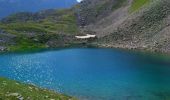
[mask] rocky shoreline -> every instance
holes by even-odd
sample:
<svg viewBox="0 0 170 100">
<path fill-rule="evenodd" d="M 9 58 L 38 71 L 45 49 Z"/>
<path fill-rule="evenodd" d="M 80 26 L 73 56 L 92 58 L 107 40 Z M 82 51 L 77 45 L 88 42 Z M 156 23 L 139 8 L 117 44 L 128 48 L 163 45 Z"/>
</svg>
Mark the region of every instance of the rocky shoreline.
<svg viewBox="0 0 170 100">
<path fill-rule="evenodd" d="M 130 50 L 134 51 L 135 49 L 135 51 L 148 52 L 162 54 L 166 54 L 170 55 L 170 49 L 164 49 L 166 48 L 163 49 L 157 48 L 153 46 L 154 47 L 150 46 L 143 45 L 141 46 L 142 45 L 138 45 L 132 44 L 134 45 L 130 44 L 126 43 L 127 44 L 123 43 L 125 44 L 121 43 L 123 44 L 119 43 L 114 43 L 116 44 L 110 43 L 106 44 L 102 43 L 97 43 L 95 42 L 91 44 L 90 43 L 91 47 L 104 48 L 114 48 L 121 49 Z"/>
</svg>

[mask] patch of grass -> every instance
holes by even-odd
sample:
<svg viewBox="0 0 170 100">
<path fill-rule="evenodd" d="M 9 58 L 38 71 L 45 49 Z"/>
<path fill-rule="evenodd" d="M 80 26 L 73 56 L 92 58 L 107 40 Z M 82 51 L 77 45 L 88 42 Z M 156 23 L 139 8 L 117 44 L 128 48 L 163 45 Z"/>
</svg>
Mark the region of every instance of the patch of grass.
<svg viewBox="0 0 170 100">
<path fill-rule="evenodd" d="M 56 93 L 56 92 L 45 89 L 39 88 L 35 86 L 31 85 L 25 84 L 18 82 L 6 79 L 7 78 L 1 78 L 0 76 L 0 100 L 19 100 L 19 98 L 23 98 L 25 100 L 76 100 L 76 99 L 69 96 L 64 95 L 62 94 Z"/>
<path fill-rule="evenodd" d="M 42 33 L 47 33 L 48 31 L 44 28 L 42 28 L 40 24 L 32 22 L 22 23 L 24 22 L 16 22 L 16 23 L 2 24 L 0 24 L 0 29 L 2 29 L 8 33 L 15 34 L 15 35 L 19 33 L 29 32 Z"/>
<path fill-rule="evenodd" d="M 46 33 L 47 31 L 43 28 L 41 28 L 39 24 L 35 23 L 27 22 L 29 23 L 17 23 L 5 24 L 4 27 L 5 25 L 4 29 L 7 30 L 14 30 L 20 32 L 25 32 L 23 31 L 30 32 L 35 32 L 39 33 L 43 32 Z"/>
<path fill-rule="evenodd" d="M 78 29 L 76 17 L 74 14 L 74 12 L 65 10 L 59 10 L 57 11 L 56 11 L 51 14 L 50 14 L 43 19 L 32 20 L 30 19 L 35 19 L 33 15 L 32 16 L 30 15 L 31 18 L 27 18 L 30 20 L 25 20 L 23 21 L 19 19 L 21 17 L 22 20 L 24 16 L 25 15 L 23 15 L 18 18 L 13 15 L 10 19 L 6 18 L 10 21 L 4 22 L 0 22 L 0 29 L 6 32 L 6 33 L 13 34 L 17 37 L 14 38 L 14 42 L 13 45 L 8 45 L 10 51 L 22 51 L 35 49 L 46 48 L 46 44 L 50 38 L 51 38 L 56 34 L 67 34 L 65 35 L 75 34 L 79 32 L 79 27 Z"/>
<path fill-rule="evenodd" d="M 19 22 L 4 24 L 0 24 L 0 28 L 8 32 L 12 32 L 10 31 L 17 32 L 27 32 L 44 33 L 66 33 L 73 34 L 78 32 L 78 28 L 76 23 L 76 19 L 75 16 L 71 15 L 64 15 L 62 16 L 61 16 L 60 20 L 56 21 L 53 19 L 45 19 L 39 22 L 27 21 L 29 22 Z"/>
<path fill-rule="evenodd" d="M 79 31 L 78 28 L 76 17 L 73 11 L 69 10 L 54 10 L 50 11 L 47 11 L 42 14 L 37 13 L 33 14 L 21 13 L 15 14 L 8 17 L 0 22 L 0 29 L 2 29 L 10 33 L 25 32 L 43 33 L 64 33 L 73 34 L 78 32 Z"/>
<path fill-rule="evenodd" d="M 132 4 L 130 8 L 130 12 L 133 12 L 138 10 L 143 6 L 146 4 L 147 4 L 152 0 L 133 0 Z"/>
<path fill-rule="evenodd" d="M 23 37 L 19 36 L 21 37 L 17 37 L 16 42 L 18 44 L 9 46 L 10 51 L 24 51 L 31 50 L 35 49 L 46 48 L 45 44 L 37 37 L 36 39 L 38 40 L 36 41 L 33 39 Z M 42 40 L 45 41 L 47 40 Z"/>
<path fill-rule="evenodd" d="M 19 13 L 12 15 L 11 15 L 0 21 L 0 30 L 1 30 L 5 33 L 7 33 L 7 39 L 5 39 L 5 41 L 9 42 L 5 44 L 1 44 L 6 47 L 7 47 L 7 50 L 12 51 L 24 51 L 41 49 L 49 47 L 49 46 L 46 45 L 50 42 L 49 41 L 54 45 L 50 45 L 51 46 L 55 45 L 57 46 L 62 44 L 63 45 L 64 43 L 70 41 L 68 40 L 74 38 L 69 36 L 72 35 L 79 33 L 79 28 L 77 23 L 77 19 L 75 15 L 75 12 L 71 9 L 63 9 L 61 10 L 47 10 L 40 12 L 34 13 L 22 12 L 24 13 Z M 63 40 L 62 34 L 68 36 L 69 39 Z M 9 37 L 10 42 L 7 41 L 8 39 Z M 50 41 L 54 41 L 54 44 L 52 42 Z M 62 38 L 58 38 L 61 37 L 62 37 Z"/>
</svg>

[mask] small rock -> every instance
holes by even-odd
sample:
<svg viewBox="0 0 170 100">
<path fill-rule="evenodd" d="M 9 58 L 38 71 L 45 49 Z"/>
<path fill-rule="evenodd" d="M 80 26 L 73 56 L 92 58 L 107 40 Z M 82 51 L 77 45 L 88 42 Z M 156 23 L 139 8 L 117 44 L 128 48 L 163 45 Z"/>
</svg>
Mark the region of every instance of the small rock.
<svg viewBox="0 0 170 100">
<path fill-rule="evenodd" d="M 49 98 L 49 96 L 45 96 L 45 98 Z"/>
<path fill-rule="evenodd" d="M 26 100 L 30 100 L 32 98 L 28 97 L 27 98 Z"/>
<path fill-rule="evenodd" d="M 7 48 L 2 46 L 0 46 L 0 51 L 4 51 L 8 49 Z"/>
<path fill-rule="evenodd" d="M 16 85 L 19 85 L 19 83 L 16 83 Z"/>
<path fill-rule="evenodd" d="M 2 85 L 7 85 L 6 81 L 4 81 L 3 80 Z"/>
<path fill-rule="evenodd" d="M 11 93 L 6 96 L 15 96 L 15 97 L 19 96 L 19 93 Z"/>
<path fill-rule="evenodd" d="M 31 90 L 34 88 L 30 87 L 28 88 Z"/>
<path fill-rule="evenodd" d="M 32 39 L 36 42 L 40 41 L 39 40 L 35 38 L 36 39 Z"/>
<path fill-rule="evenodd" d="M 18 100 L 24 100 L 24 96 L 23 98 L 22 95 L 20 95 L 16 98 L 18 98 Z"/>
<path fill-rule="evenodd" d="M 39 89 L 37 88 L 34 89 L 37 91 L 39 91 Z"/>
</svg>

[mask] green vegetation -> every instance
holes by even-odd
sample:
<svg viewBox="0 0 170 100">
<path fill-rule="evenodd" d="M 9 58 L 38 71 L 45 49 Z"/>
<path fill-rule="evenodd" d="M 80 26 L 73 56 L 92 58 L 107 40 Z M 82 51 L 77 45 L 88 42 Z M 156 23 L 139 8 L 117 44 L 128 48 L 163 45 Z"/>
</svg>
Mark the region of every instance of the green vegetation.
<svg viewBox="0 0 170 100">
<path fill-rule="evenodd" d="M 10 80 L 9 80 L 5 78 L 0 78 L 0 100 L 24 100 L 22 99 L 31 100 L 74 100 L 76 99 L 65 95 L 60 94 L 53 91 L 50 91 L 45 89 L 37 88 L 36 86 L 30 85 L 25 84 Z"/>
<path fill-rule="evenodd" d="M 20 38 L 20 41 L 18 38 L 17 45 L 13 45 L 9 46 L 10 51 L 23 51 L 36 49 L 45 48 L 47 47 L 42 43 L 38 43 L 33 41 L 33 40 L 25 38 Z"/>
<path fill-rule="evenodd" d="M 130 12 L 133 12 L 138 10 L 143 6 L 151 1 L 152 0 L 133 0 L 130 10 Z"/>
<path fill-rule="evenodd" d="M 12 15 L 6 18 L 0 22 L 0 30 L 6 31 L 5 32 L 16 36 L 14 39 L 14 45 L 9 45 L 7 46 L 10 51 L 16 51 L 21 50 L 23 51 L 33 49 L 42 48 L 46 48 L 46 44 L 48 41 L 49 40 L 54 37 L 54 35 L 61 34 L 66 34 L 70 35 L 78 33 L 79 31 L 77 24 L 76 16 L 75 16 L 73 11 L 71 10 L 51 10 L 43 12 L 33 14 L 28 13 L 24 13 Z"/>
<path fill-rule="evenodd" d="M 42 20 L 38 22 L 32 21 L 23 22 L 19 22 L 5 23 L 6 24 L 2 23 L 0 25 L 0 29 L 2 29 L 8 32 L 15 32 L 13 33 L 20 32 L 28 32 L 45 33 L 60 33 L 60 32 L 64 33 L 68 33 L 73 34 L 77 32 L 78 32 L 77 23 L 76 25 L 76 20 L 75 16 L 70 14 L 66 14 L 66 15 L 59 16 L 61 17 L 57 20 L 50 18 L 51 17 Z"/>
</svg>

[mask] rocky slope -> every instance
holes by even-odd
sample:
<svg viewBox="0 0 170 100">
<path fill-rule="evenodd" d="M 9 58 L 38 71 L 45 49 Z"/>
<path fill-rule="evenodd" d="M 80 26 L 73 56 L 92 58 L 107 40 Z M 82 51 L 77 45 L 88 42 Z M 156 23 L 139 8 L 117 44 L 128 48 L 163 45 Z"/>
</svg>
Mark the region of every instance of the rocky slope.
<svg viewBox="0 0 170 100">
<path fill-rule="evenodd" d="M 170 40 L 170 18 L 170 1 L 168 0 L 153 0 L 147 5 L 142 8 L 136 12 L 129 15 L 124 19 L 123 20 L 119 25 L 115 25 L 110 29 L 108 29 L 112 27 L 108 26 L 107 27 L 106 29 L 110 31 L 110 34 L 99 39 L 100 44 L 104 46 L 115 47 L 125 48 L 136 49 L 143 49 L 151 51 L 155 51 L 164 52 L 170 53 L 170 44 L 169 46 Z M 102 29 L 105 30 L 105 28 Z"/>
<path fill-rule="evenodd" d="M 170 1 L 168 0 L 84 0 L 84 1 L 70 9 L 60 10 L 49 10 L 43 11 L 36 13 L 21 13 L 10 16 L 2 20 L 0 24 L 0 40 L 1 46 L 0 48 L 4 49 L 15 50 L 35 48 L 58 47 L 65 46 L 69 46 L 73 44 L 90 44 L 94 46 L 105 47 L 127 48 L 130 49 L 139 49 L 152 51 L 156 51 L 170 53 Z M 98 38 L 92 41 L 84 40 L 79 40 L 75 39 L 75 35 L 80 34 L 88 34 L 86 33 L 96 34 Z"/>
<path fill-rule="evenodd" d="M 154 51 L 170 53 L 170 1 L 168 0 L 122 0 L 120 6 L 113 10 L 109 9 L 109 5 L 103 9 L 107 9 L 107 14 L 100 13 L 96 16 L 103 16 L 101 17 L 95 17 L 95 19 L 93 23 L 89 23 L 85 25 L 84 30 L 93 31 L 98 36 L 98 40 L 93 43 L 93 45 L 97 45 L 100 47 L 112 47 L 119 48 L 138 49 L 143 50 Z M 112 4 L 113 5 L 114 4 L 110 3 L 117 0 L 107 0 L 108 4 Z M 91 19 L 91 18 L 87 16 L 86 20 Z M 94 3 L 89 3 L 92 4 Z"/>
</svg>

